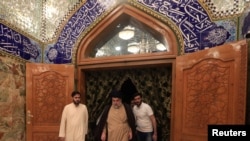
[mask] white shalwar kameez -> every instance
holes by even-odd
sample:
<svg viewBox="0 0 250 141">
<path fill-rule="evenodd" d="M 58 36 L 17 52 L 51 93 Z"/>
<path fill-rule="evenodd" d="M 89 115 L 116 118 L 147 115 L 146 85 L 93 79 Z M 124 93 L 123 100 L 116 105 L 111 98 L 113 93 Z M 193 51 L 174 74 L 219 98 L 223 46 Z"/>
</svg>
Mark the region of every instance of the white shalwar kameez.
<svg viewBox="0 0 250 141">
<path fill-rule="evenodd" d="M 65 141 L 85 141 L 85 137 L 87 133 L 88 127 L 88 112 L 86 107 L 84 104 L 80 104 L 77 106 L 73 103 L 72 103 L 65 106 L 63 111 L 60 126 L 59 137 L 65 137 Z"/>
</svg>

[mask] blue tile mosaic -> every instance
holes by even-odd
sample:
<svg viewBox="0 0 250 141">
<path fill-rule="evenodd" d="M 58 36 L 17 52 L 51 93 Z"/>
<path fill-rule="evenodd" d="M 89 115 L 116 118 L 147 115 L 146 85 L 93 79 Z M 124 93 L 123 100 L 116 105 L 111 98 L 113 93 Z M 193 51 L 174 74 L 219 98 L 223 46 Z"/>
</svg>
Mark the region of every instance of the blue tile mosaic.
<svg viewBox="0 0 250 141">
<path fill-rule="evenodd" d="M 217 21 L 215 22 L 217 26 L 221 26 L 225 28 L 227 30 L 230 35 L 226 41 L 227 42 L 231 42 L 237 40 L 237 21 L 236 19 L 234 20 L 225 20 Z"/>
<path fill-rule="evenodd" d="M 5 25 L 0 23 L 0 50 L 2 50 L 15 56 L 17 56 L 26 60 L 33 62 L 41 62 L 41 46 L 36 42 L 13 30 Z"/>
<path fill-rule="evenodd" d="M 54 46 L 49 48 L 47 53 L 45 57 L 46 61 L 49 61 L 54 63 L 59 64 L 71 63 L 72 59 L 72 48 L 74 45 L 77 39 L 80 35 L 87 27 L 91 25 L 91 23 L 95 21 L 98 16 L 105 12 L 105 8 L 100 5 L 97 1 L 87 1 L 85 5 L 84 5 L 70 18 L 68 23 L 65 26 L 60 36 L 59 37 L 58 41 Z"/>
<path fill-rule="evenodd" d="M 197 0 L 186 0 L 182 1 L 178 0 L 137 0 L 137 2 L 147 7 L 172 20 L 180 30 L 184 40 L 184 53 L 189 53 L 205 49 L 203 48 L 212 47 L 223 44 L 227 41 L 235 40 L 235 32 L 233 28 L 229 28 L 225 23 L 216 23 L 211 20 L 205 10 L 200 4 Z M 58 38 L 56 42 L 47 46 L 43 54 L 44 62 L 47 63 L 63 64 L 68 63 L 72 63 L 72 54 L 73 48 L 81 33 L 85 31 L 91 24 L 110 7 L 102 5 L 96 0 L 88 0 L 79 10 L 75 12 L 66 24 Z M 14 55 L 19 56 L 24 59 L 33 61 L 34 62 L 41 62 L 41 47 L 35 42 L 7 27 L 1 24 L 0 37 L 0 45 L 1 49 Z"/>
<path fill-rule="evenodd" d="M 184 52 L 187 53 L 194 52 L 198 50 L 202 50 L 206 47 L 212 47 L 223 44 L 228 39 L 230 35 L 226 30 L 226 29 L 221 26 L 218 27 L 215 23 L 210 20 L 209 16 L 203 7 L 199 4 L 197 0 L 187 0 L 183 1 L 169 0 L 136 0 L 140 3 L 146 6 L 171 19 L 180 29 L 182 33 L 182 35 L 184 39 Z"/>
</svg>

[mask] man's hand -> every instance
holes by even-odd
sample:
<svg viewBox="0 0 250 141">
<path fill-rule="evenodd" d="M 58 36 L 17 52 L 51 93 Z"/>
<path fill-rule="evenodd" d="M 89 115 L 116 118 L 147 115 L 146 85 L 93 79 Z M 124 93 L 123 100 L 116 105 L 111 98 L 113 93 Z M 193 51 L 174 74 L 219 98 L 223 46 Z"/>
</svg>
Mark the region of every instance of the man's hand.
<svg viewBox="0 0 250 141">
<path fill-rule="evenodd" d="M 131 140 L 133 136 L 132 137 L 132 132 L 130 131 L 128 135 L 129 140 Z"/>
<path fill-rule="evenodd" d="M 155 132 L 152 137 L 153 139 L 153 141 L 157 141 L 157 134 Z"/>
<path fill-rule="evenodd" d="M 104 132 L 102 132 L 101 139 L 101 141 L 106 141 L 106 133 Z"/>
</svg>

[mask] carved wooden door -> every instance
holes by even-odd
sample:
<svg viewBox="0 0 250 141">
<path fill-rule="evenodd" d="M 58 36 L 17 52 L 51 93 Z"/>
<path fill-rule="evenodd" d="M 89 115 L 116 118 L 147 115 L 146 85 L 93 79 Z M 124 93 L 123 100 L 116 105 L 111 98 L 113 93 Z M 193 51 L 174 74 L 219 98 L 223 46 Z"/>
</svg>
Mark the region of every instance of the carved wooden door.
<svg viewBox="0 0 250 141">
<path fill-rule="evenodd" d="M 173 113 L 172 120 L 171 141 L 207 141 L 207 124 L 245 124 L 246 98 L 246 87 L 247 65 L 247 45 L 245 40 L 237 42 L 217 47 L 178 57 L 176 60 L 176 93 L 173 97 L 172 112 Z"/>
<path fill-rule="evenodd" d="M 59 140 L 58 135 L 59 131 L 59 127 L 61 115 L 64 105 L 71 102 L 71 92 L 73 91 L 74 83 L 74 65 L 59 65 L 49 64 L 27 63 L 26 66 L 26 129 L 27 141 L 55 141 Z"/>
</svg>

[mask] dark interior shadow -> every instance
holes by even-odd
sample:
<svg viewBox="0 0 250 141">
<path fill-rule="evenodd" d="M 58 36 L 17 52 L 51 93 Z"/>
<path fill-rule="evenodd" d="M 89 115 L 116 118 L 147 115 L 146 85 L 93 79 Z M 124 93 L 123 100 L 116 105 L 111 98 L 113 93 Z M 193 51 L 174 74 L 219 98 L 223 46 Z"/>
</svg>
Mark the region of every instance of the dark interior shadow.
<svg viewBox="0 0 250 141">
<path fill-rule="evenodd" d="M 137 92 L 137 90 L 135 86 L 132 82 L 130 78 L 129 78 L 125 81 L 124 82 L 121 87 L 121 90 L 120 90 L 123 94 L 123 102 L 130 104 L 131 101 L 133 97 L 132 97 L 135 92 Z"/>
</svg>

